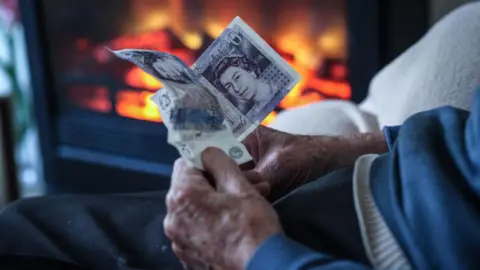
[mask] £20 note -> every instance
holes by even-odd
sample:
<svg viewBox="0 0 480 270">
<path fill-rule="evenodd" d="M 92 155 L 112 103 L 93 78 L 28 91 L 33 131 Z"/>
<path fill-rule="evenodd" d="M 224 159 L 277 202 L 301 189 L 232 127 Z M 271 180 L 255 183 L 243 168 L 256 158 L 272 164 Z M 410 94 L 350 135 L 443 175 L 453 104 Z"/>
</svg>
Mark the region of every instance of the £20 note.
<svg viewBox="0 0 480 270">
<path fill-rule="evenodd" d="M 200 81 L 197 75 L 176 56 L 166 53 L 148 50 L 126 49 L 112 52 L 117 56 L 133 63 L 162 82 L 165 87 L 156 92 L 152 99 L 158 107 L 168 131 L 168 142 L 175 147 L 184 158 L 193 166 L 202 169 L 201 153 L 208 147 L 218 147 L 228 154 L 239 164 L 250 161 L 251 157 L 245 147 L 234 136 L 229 123 L 226 119 L 218 100 Z"/>
</svg>

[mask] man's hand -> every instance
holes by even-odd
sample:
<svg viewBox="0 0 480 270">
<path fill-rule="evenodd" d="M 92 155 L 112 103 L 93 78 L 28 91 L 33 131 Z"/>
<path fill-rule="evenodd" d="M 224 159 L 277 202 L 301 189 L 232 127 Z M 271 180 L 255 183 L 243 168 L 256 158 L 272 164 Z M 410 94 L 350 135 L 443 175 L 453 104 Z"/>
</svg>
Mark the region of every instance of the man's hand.
<svg viewBox="0 0 480 270">
<path fill-rule="evenodd" d="M 257 190 L 263 197 L 268 197 L 270 193 L 271 188 L 270 183 L 265 180 L 261 174 L 255 171 L 251 170 L 249 171 L 244 171 L 244 175 L 247 179 Z"/>
<path fill-rule="evenodd" d="M 260 126 L 243 141 L 252 156 L 254 160 L 254 169 L 245 172 L 248 178 L 255 172 L 259 173 L 271 186 L 271 193 L 268 197 L 273 200 L 277 199 L 289 191 L 299 186 L 324 174 L 327 170 L 326 166 L 331 154 L 324 143 L 314 142 L 318 145 L 313 145 L 312 136 L 305 136 L 293 135 L 262 126 Z"/>
<path fill-rule="evenodd" d="M 219 149 L 209 148 L 203 152 L 202 157 L 206 172 L 204 173 L 194 168 L 188 167 L 182 159 L 176 161 L 174 167 L 171 186 L 166 199 L 168 213 L 164 221 L 165 234 L 172 240 L 172 248 L 185 265 L 198 269 L 243 269 L 259 245 L 268 238 L 282 231 L 277 215 L 270 205 L 248 181 L 234 161 Z"/>
<path fill-rule="evenodd" d="M 334 170 L 348 166 L 352 166 L 359 156 L 370 153 L 383 153 L 388 151 L 383 133 L 373 133 L 355 134 L 335 137 L 325 136 L 313 136 L 295 135 L 279 131 L 264 126 L 260 126 L 243 141 L 253 158 L 255 163 L 251 171 L 245 172 L 248 178 L 256 172 L 271 185 L 270 200 L 274 200 L 305 183 L 318 178 Z"/>
</svg>

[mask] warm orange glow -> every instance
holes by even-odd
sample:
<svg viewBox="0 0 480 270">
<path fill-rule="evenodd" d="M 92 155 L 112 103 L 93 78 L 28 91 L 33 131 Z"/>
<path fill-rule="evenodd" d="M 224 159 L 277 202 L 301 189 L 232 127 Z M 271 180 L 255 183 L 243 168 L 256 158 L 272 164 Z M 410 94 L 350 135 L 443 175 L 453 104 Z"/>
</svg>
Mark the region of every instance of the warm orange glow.
<svg viewBox="0 0 480 270">
<path fill-rule="evenodd" d="M 145 32 L 135 35 L 128 35 L 122 36 L 111 41 L 106 45 L 113 49 L 138 48 L 145 49 L 149 49 L 163 51 L 170 51 L 172 46 L 171 39 L 166 31 L 160 30 L 156 30 L 158 31 Z"/>
<path fill-rule="evenodd" d="M 307 0 L 293 4 L 289 1 L 279 1 L 271 19 L 265 19 L 265 15 L 261 10 L 265 6 L 258 0 L 226 1 L 222 0 L 200 0 L 197 10 L 185 0 L 134 0 L 132 6 L 132 23 L 123 24 L 125 34 L 105 44 L 112 49 L 135 48 L 158 50 L 174 54 L 190 65 L 194 63 L 196 57 L 208 38 L 216 39 L 235 16 L 240 16 L 266 40 L 302 76 L 301 80 L 279 104 L 281 109 L 288 109 L 332 98 L 341 99 L 351 99 L 351 89 L 346 79 L 348 71 L 345 62 L 346 58 L 347 34 L 345 23 L 341 9 L 332 10 L 315 8 Z M 127 85 L 137 89 L 143 89 L 149 91 L 122 90 L 116 93 L 116 111 L 120 116 L 157 122 L 161 120 L 158 110 L 148 98 L 155 91 L 161 88 L 162 84 L 153 77 L 140 69 L 132 66 L 121 75 Z M 112 103 L 108 101 L 109 96 L 105 89 L 99 100 L 81 101 L 84 108 L 88 102 L 91 109 L 96 111 L 109 110 Z M 111 54 L 106 54 L 103 46 L 92 53 L 101 64 L 111 61 Z M 76 44 L 79 51 L 84 51 L 94 42 L 84 39 L 78 39 Z M 273 111 L 261 124 L 268 125 L 278 114 Z"/>
<path fill-rule="evenodd" d="M 338 47 L 338 41 L 334 36 L 330 35 L 324 35 L 319 38 L 318 43 L 320 48 L 326 50 L 336 50 Z"/>
<path fill-rule="evenodd" d="M 167 27 L 169 24 L 170 17 L 163 11 L 153 11 L 155 12 L 150 12 L 146 13 L 146 18 L 145 16 L 142 25 L 141 23 L 142 28 L 141 31 L 150 31 L 156 29 L 161 29 Z"/>
<path fill-rule="evenodd" d="M 338 65 L 333 65 L 331 69 L 331 75 L 333 79 L 337 80 L 341 80 L 346 81 L 346 80 L 348 73 L 347 69 L 345 65 L 341 65 L 337 64 Z"/>
<path fill-rule="evenodd" d="M 109 93 L 107 88 L 103 87 L 81 86 L 74 86 L 69 89 L 69 97 L 71 101 L 77 105 L 82 108 L 87 109 L 98 112 L 106 113 L 110 112 L 111 108 L 111 103 L 109 99 Z"/>
<path fill-rule="evenodd" d="M 222 33 L 225 28 L 226 25 L 219 23 L 214 22 L 210 22 L 206 24 L 205 30 L 208 35 L 212 37 L 217 37 Z"/>
<path fill-rule="evenodd" d="M 135 66 L 131 70 L 130 69 L 126 75 L 125 80 L 128 85 L 138 88 L 144 88 L 148 90 L 157 90 L 163 87 L 161 82 L 151 75 L 145 72 L 140 68 Z"/>
<path fill-rule="evenodd" d="M 123 90 L 118 92 L 116 96 L 116 111 L 119 115 L 135 119 L 151 121 L 156 122 L 160 122 L 162 121 L 158 110 L 154 103 L 149 98 L 154 94 L 148 91 L 141 91 L 141 92 L 130 90 Z"/>
<path fill-rule="evenodd" d="M 316 78 L 312 78 L 312 79 L 308 81 L 307 86 L 311 87 L 314 89 L 320 89 L 319 93 L 323 93 L 327 95 L 341 99 L 350 99 L 351 97 L 351 91 L 350 86 L 348 83 L 344 82 L 338 82 L 321 79 Z"/>
<path fill-rule="evenodd" d="M 203 40 L 200 34 L 196 33 L 185 33 L 181 38 L 185 46 L 192 50 L 196 50 L 202 47 Z"/>
<path fill-rule="evenodd" d="M 276 37 L 276 43 L 278 50 L 283 52 L 288 53 L 293 55 L 295 60 L 295 64 L 306 67 L 311 68 L 317 68 L 321 66 L 321 62 L 322 58 L 321 51 L 314 49 L 304 37 L 298 32 L 292 32 Z"/>
<path fill-rule="evenodd" d="M 267 126 L 275 119 L 278 113 L 274 111 L 272 111 L 262 122 L 261 124 Z"/>
<path fill-rule="evenodd" d="M 344 30 L 338 27 L 333 27 L 327 31 L 317 39 L 317 44 L 319 49 L 326 55 L 333 57 L 342 57 L 346 48 L 346 44 L 347 44 L 344 32 Z"/>
<path fill-rule="evenodd" d="M 310 77 L 313 77 L 313 72 L 307 68 L 297 64 L 293 61 L 287 61 L 294 69 L 302 75 L 302 77 L 298 84 L 292 89 L 280 103 L 279 106 L 284 109 L 297 107 L 305 104 L 302 101 L 302 93 L 305 88 L 306 84 Z"/>
</svg>

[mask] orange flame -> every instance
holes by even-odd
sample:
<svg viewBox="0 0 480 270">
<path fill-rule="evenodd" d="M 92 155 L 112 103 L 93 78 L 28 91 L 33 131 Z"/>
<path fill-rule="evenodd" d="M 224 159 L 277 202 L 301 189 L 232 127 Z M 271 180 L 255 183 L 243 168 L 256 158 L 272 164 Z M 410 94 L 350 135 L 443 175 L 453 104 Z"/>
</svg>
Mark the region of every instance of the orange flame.
<svg viewBox="0 0 480 270">
<path fill-rule="evenodd" d="M 139 88 L 143 88 L 149 90 L 157 90 L 163 87 L 162 83 L 154 77 L 149 74 L 145 72 L 140 68 L 135 66 L 130 70 L 128 71 L 126 75 L 125 80 L 127 84 L 133 87 Z"/>
<path fill-rule="evenodd" d="M 103 87 L 79 86 L 74 86 L 69 89 L 69 98 L 74 101 L 75 101 L 78 106 L 87 109 L 98 112 L 107 113 L 111 111 L 111 102 L 109 99 L 109 92 L 107 88 Z"/>
<path fill-rule="evenodd" d="M 271 123 L 272 123 L 274 119 L 275 119 L 278 114 L 276 111 L 272 111 L 262 122 L 261 124 L 267 126 Z"/>
<path fill-rule="evenodd" d="M 122 90 L 117 93 L 116 98 L 116 112 L 122 116 L 140 120 L 145 120 L 155 122 L 160 122 L 162 121 L 158 110 L 155 104 L 149 99 L 154 93 L 147 91 L 141 91 L 141 92 L 130 90 Z"/>
</svg>

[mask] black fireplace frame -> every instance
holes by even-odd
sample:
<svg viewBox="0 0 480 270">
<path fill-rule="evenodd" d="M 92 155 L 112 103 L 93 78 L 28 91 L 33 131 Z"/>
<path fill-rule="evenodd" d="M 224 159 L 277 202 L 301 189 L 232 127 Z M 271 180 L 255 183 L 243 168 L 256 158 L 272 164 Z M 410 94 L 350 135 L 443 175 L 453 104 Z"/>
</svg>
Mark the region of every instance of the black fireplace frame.
<svg viewBox="0 0 480 270">
<path fill-rule="evenodd" d="M 20 0 L 20 8 L 26 36 L 34 101 L 34 111 L 40 139 L 40 146 L 43 159 L 43 176 L 47 184 L 47 193 L 112 193 L 168 189 L 171 165 L 155 162 L 78 147 L 62 145 L 59 141 L 54 98 L 53 89 L 52 67 L 48 60 L 49 53 L 41 9 L 41 0 Z M 428 28 L 428 0 L 348 0 L 347 15 L 347 23 L 349 31 L 349 76 L 353 91 L 352 101 L 359 102 L 365 97 L 370 80 L 376 72 L 420 38 Z"/>
</svg>

